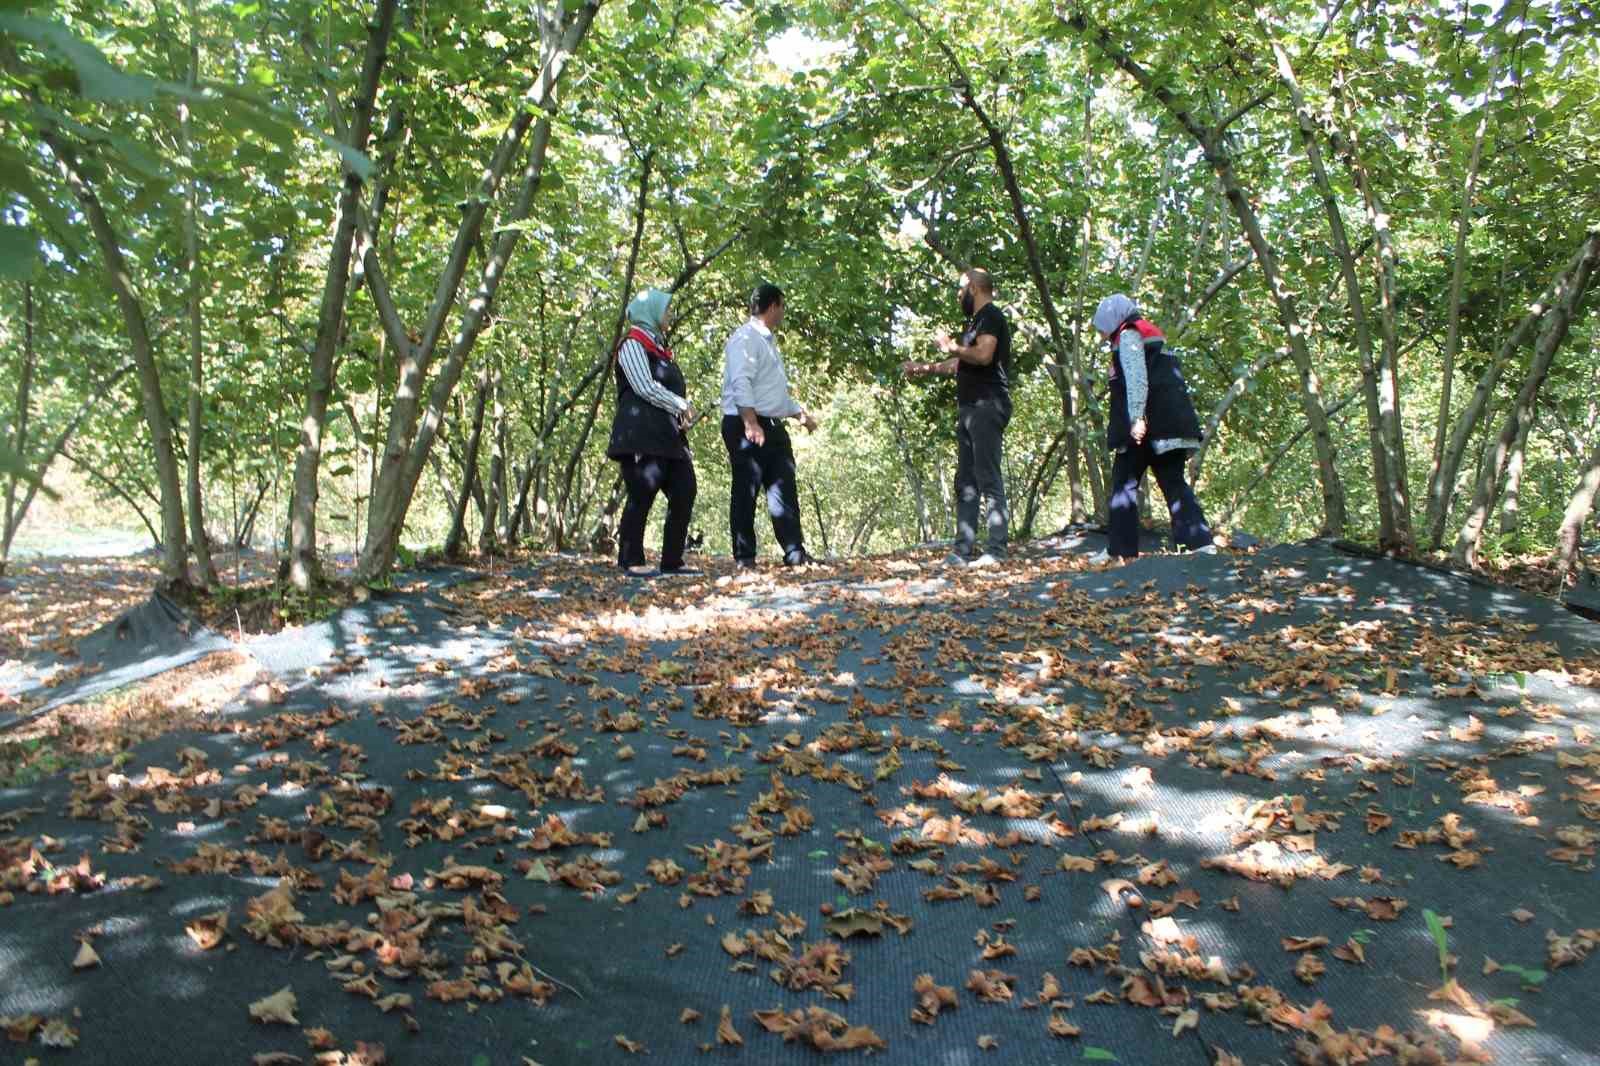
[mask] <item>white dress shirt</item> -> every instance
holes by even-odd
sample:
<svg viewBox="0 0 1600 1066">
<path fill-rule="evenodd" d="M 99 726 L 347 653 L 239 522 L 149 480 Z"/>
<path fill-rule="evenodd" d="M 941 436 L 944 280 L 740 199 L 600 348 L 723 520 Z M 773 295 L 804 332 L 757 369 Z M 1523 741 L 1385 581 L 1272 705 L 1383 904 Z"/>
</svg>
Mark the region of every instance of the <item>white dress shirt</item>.
<svg viewBox="0 0 1600 1066">
<path fill-rule="evenodd" d="M 738 415 L 740 407 L 753 408 L 759 417 L 783 418 L 800 415 L 802 408 L 790 394 L 785 367 L 770 330 L 757 318 L 753 317 L 731 334 L 724 350 L 725 359 L 722 392 L 722 410 L 724 415 Z"/>
</svg>

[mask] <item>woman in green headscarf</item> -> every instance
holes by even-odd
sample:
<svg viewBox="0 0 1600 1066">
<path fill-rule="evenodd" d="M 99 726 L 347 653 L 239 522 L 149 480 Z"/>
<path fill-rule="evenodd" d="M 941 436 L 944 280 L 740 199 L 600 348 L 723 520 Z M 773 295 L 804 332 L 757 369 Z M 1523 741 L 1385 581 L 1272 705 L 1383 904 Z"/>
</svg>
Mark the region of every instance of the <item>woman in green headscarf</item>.
<svg viewBox="0 0 1600 1066">
<path fill-rule="evenodd" d="M 637 295 L 626 308 L 630 326 L 613 360 L 618 400 L 607 455 L 619 462 L 628 498 L 618 528 L 619 566 L 636 576 L 648 573 L 643 543 L 645 525 L 657 493 L 665 493 L 668 505 L 660 563 L 661 574 L 689 573 L 683 556 L 697 485 L 685 431 L 694 418 L 682 373 L 663 337 L 671 321 L 670 294 L 652 287 Z"/>
</svg>

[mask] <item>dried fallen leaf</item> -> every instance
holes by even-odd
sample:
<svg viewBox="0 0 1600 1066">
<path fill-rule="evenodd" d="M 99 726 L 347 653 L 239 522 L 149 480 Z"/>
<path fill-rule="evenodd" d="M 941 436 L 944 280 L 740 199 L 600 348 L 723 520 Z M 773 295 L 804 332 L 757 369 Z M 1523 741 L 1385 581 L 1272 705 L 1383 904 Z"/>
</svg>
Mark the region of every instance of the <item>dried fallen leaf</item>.
<svg viewBox="0 0 1600 1066">
<path fill-rule="evenodd" d="M 101 959 L 88 941 L 83 941 L 72 963 L 74 970 L 81 970 L 101 966 Z"/>
<path fill-rule="evenodd" d="M 697 1021 L 702 1017 L 702 1013 L 695 1009 L 685 1007 L 680 1014 L 680 1024 L 691 1024 Z"/>
<path fill-rule="evenodd" d="M 642 1053 L 645 1049 L 643 1044 L 630 1039 L 623 1034 L 619 1033 L 614 1035 L 613 1040 L 618 1046 L 632 1054 L 637 1054 Z"/>
<path fill-rule="evenodd" d="M 297 1000 L 295 994 L 290 986 L 286 986 L 277 992 L 254 1002 L 249 1005 L 249 1014 L 252 1019 L 261 1023 L 275 1023 L 299 1026 L 299 1022 L 293 1014 L 297 1008 Z"/>
<path fill-rule="evenodd" d="M 977 1045 L 980 1049 L 988 1051 L 996 1050 L 1000 1047 L 998 1038 L 992 1035 L 985 1034 L 977 1036 Z"/>
<path fill-rule="evenodd" d="M 200 950 L 209 950 L 217 946 L 224 938 L 228 929 L 229 911 L 225 909 L 193 919 L 185 925 L 185 932 Z"/>
<path fill-rule="evenodd" d="M 717 1030 L 717 1038 L 719 1044 L 731 1046 L 742 1046 L 744 1042 L 742 1037 L 734 1028 L 732 1019 L 731 1006 L 724 1004 L 721 1009 L 719 1024 Z"/>
</svg>

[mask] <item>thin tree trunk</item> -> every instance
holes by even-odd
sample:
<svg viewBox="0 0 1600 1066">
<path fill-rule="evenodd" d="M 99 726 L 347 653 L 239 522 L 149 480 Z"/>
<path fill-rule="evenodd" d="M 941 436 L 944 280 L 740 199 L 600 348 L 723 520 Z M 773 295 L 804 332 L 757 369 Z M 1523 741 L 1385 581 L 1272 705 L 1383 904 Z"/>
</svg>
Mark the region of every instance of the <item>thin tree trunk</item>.
<svg viewBox="0 0 1600 1066">
<path fill-rule="evenodd" d="M 35 312 L 31 282 L 24 281 L 23 286 L 23 346 L 19 372 L 19 387 L 15 403 L 14 427 L 10 444 L 12 452 L 18 462 L 26 466 L 32 381 L 36 360 L 34 340 Z M 0 546 L 0 574 L 9 561 L 11 545 L 15 534 L 21 523 L 26 507 L 19 511 L 16 507 L 16 494 L 20 478 L 18 474 L 10 474 L 7 479 L 3 537 L 3 542 Z M 39 472 L 42 480 L 47 464 Z"/>
<path fill-rule="evenodd" d="M 336 351 L 343 323 L 350 272 L 351 253 L 359 220 L 360 177 L 346 164 L 341 167 L 341 185 L 336 226 L 327 264 L 318 321 L 318 330 L 310 364 L 299 447 L 295 463 L 290 517 L 289 579 L 296 588 L 307 591 L 322 580 L 316 528 L 320 465 L 329 399 L 332 392 Z M 348 142 L 353 151 L 366 152 L 378 88 L 394 22 L 397 0 L 375 0 L 375 11 L 368 25 L 368 38 Z"/>
<path fill-rule="evenodd" d="M 1510 450 L 1524 423 L 1531 420 L 1538 393 L 1546 379 L 1555 354 L 1566 337 L 1584 295 L 1600 262 L 1600 230 L 1589 233 L 1578 267 L 1561 299 L 1551 310 L 1542 328 L 1532 361 L 1516 400 L 1480 474 L 1473 501 L 1456 540 L 1451 556 L 1459 563 L 1476 567 L 1483 530 L 1501 488 L 1501 480 Z"/>
<path fill-rule="evenodd" d="M 1148 72 L 1103 29 L 1092 27 L 1081 14 L 1060 17 L 1065 25 L 1088 37 L 1098 50 L 1132 78 L 1153 99 L 1162 105 L 1191 135 L 1218 176 L 1234 214 L 1251 246 L 1279 315 L 1301 381 L 1300 398 L 1315 445 L 1323 497 L 1323 533 L 1340 536 L 1346 523 L 1346 506 L 1327 415 L 1322 402 L 1322 384 L 1313 364 L 1296 296 L 1280 275 L 1276 253 L 1264 236 L 1258 216 L 1238 178 L 1220 137 L 1229 123 L 1266 98 L 1259 97 L 1213 128 L 1206 128 L 1167 86 Z"/>
<path fill-rule="evenodd" d="M 152 543 L 159 548 L 163 547 L 159 532 L 136 498 L 119 484 L 104 474 L 92 464 L 83 461 L 64 448 L 59 454 L 92 480 L 99 483 L 125 502 L 134 512 L 152 538 Z"/>
<path fill-rule="evenodd" d="M 1596 235 L 1591 233 L 1574 257 L 1555 278 L 1503 341 L 1494 358 L 1482 375 L 1468 404 L 1455 421 L 1440 472 L 1440 493 L 1430 496 L 1430 509 L 1437 501 L 1437 510 L 1429 515 L 1429 547 L 1437 551 L 1442 543 L 1458 474 L 1470 440 L 1510 359 L 1551 311 L 1568 296 Z"/>
<path fill-rule="evenodd" d="M 186 184 L 184 230 L 188 292 L 189 391 L 187 407 L 186 474 L 186 498 L 189 533 L 201 582 L 209 589 L 220 583 L 210 553 L 202 501 L 201 468 L 204 428 L 203 390 L 204 379 L 202 319 L 202 281 L 199 246 L 199 168 L 194 160 L 188 102 L 179 102 L 181 152 L 189 161 L 191 172 Z M 189 29 L 188 60 L 188 88 L 194 93 L 198 80 L 199 53 L 197 18 L 195 0 L 186 0 Z"/>
<path fill-rule="evenodd" d="M 1204 427 L 1201 443 L 1190 463 L 1190 482 L 1198 482 L 1205 458 L 1215 441 L 1220 425 L 1231 408 L 1248 390 L 1250 382 L 1263 371 L 1289 357 L 1291 353 L 1286 349 L 1263 352 L 1248 366 L 1238 374 L 1212 411 Z"/>
<path fill-rule="evenodd" d="M 1600 444 L 1596 444 L 1579 476 L 1577 486 L 1566 509 L 1559 529 L 1557 558 L 1559 579 L 1558 588 L 1565 589 L 1567 579 L 1577 558 L 1583 528 L 1592 511 L 1597 492 L 1600 492 Z"/>
<path fill-rule="evenodd" d="M 1441 475 L 1449 424 L 1455 366 L 1461 345 L 1462 295 L 1466 271 L 1466 246 L 1471 227 L 1471 214 L 1487 127 L 1488 111 L 1485 101 L 1476 132 L 1463 188 L 1452 259 L 1452 273 L 1447 308 L 1447 335 L 1441 365 L 1440 403 L 1428 487 L 1427 509 L 1430 521 L 1440 506 L 1440 497 L 1444 490 Z"/>
<path fill-rule="evenodd" d="M 1518 529 L 1520 515 L 1519 500 L 1528 438 L 1537 418 L 1538 410 L 1536 405 L 1529 419 L 1521 425 L 1509 459 L 1505 479 L 1505 487 L 1502 494 L 1500 532 L 1504 535 L 1510 535 Z"/>
<path fill-rule="evenodd" d="M 1394 525 L 1394 547 L 1407 555 L 1414 550 L 1398 362 L 1399 354 L 1396 267 L 1398 258 L 1389 224 L 1389 213 L 1380 202 L 1367 170 L 1359 158 L 1350 101 L 1345 99 L 1345 113 L 1352 132 L 1347 136 L 1335 132 L 1334 148 L 1343 147 L 1346 161 L 1365 204 L 1368 220 L 1378 244 L 1378 281 L 1381 312 L 1379 318 L 1382 341 L 1382 361 L 1378 382 L 1378 392 L 1386 473 L 1385 489 L 1389 493 Z"/>
<path fill-rule="evenodd" d="M 487 398 L 493 383 L 489 371 L 485 370 L 479 373 L 478 384 L 473 403 L 471 429 L 462 463 L 463 472 L 462 491 L 457 501 L 450 529 L 444 544 L 444 556 L 453 559 L 459 557 L 464 533 L 465 517 L 473 486 L 478 477 L 478 460 Z"/>
<path fill-rule="evenodd" d="M 653 148 L 646 151 L 642 159 L 634 211 L 634 227 L 619 300 L 619 309 L 605 354 L 608 361 L 619 346 L 626 321 L 626 311 L 635 277 L 648 210 L 648 195 L 655 153 Z M 559 508 L 563 513 L 567 509 L 576 471 L 580 463 L 593 426 L 596 422 L 605 389 L 598 389 L 586 420 L 564 470 Z"/>
<path fill-rule="evenodd" d="M 376 581 L 390 568 L 406 514 L 438 430 L 444 404 L 461 376 L 522 231 L 514 225 L 526 219 L 541 183 L 559 82 L 593 21 L 602 0 L 587 0 L 572 10 L 562 9 L 560 25 L 552 25 L 542 45 L 543 59 L 536 89 L 529 95 L 529 105 L 545 112 L 534 125 L 532 142 L 518 197 L 506 221 L 509 227 L 498 232 L 474 296 L 470 300 L 447 359 L 429 393 L 428 407 L 419 419 L 419 404 L 428 363 L 460 277 L 442 276 L 423 339 L 406 351 L 390 420 L 389 440 L 369 510 L 368 533 L 357 568 L 357 581 Z M 477 240 L 476 232 L 461 231 L 451 255 L 462 260 Z M 509 130 L 498 157 L 508 160 L 521 136 L 512 140 Z M 493 192 L 471 207 L 471 212 L 486 211 Z M 492 186 L 493 175 L 493 167 L 484 184 Z"/>
<path fill-rule="evenodd" d="M 825 558 L 832 558 L 832 553 L 828 535 L 828 522 L 822 506 L 820 497 L 813 484 L 810 488 L 820 538 L 822 542 L 823 553 Z"/>
<path fill-rule="evenodd" d="M 1241 493 L 1230 505 L 1217 524 L 1219 528 L 1228 528 L 1244 502 L 1255 492 L 1269 483 L 1278 468 L 1310 430 L 1309 424 L 1300 428 L 1271 458 L 1263 468 L 1247 485 Z M 1327 415 L 1331 421 L 1362 394 L 1357 390 L 1327 410 Z"/>
<path fill-rule="evenodd" d="M 1397 490 L 1393 479 L 1391 459 L 1385 441 L 1378 366 L 1355 258 L 1336 195 L 1323 160 L 1316 128 L 1288 54 L 1279 42 L 1273 39 L 1264 19 L 1257 19 L 1262 35 L 1267 37 L 1275 58 L 1279 77 L 1291 96 L 1302 147 L 1326 215 L 1332 247 L 1344 282 L 1360 364 L 1367 417 L 1374 486 L 1379 515 L 1379 541 L 1381 548 L 1410 548 L 1399 541 L 1397 521 L 1405 518 L 1396 514 Z"/>
<path fill-rule="evenodd" d="M 132 288 L 132 274 L 121 248 L 120 240 L 94 190 L 81 174 L 75 155 L 52 124 L 41 131 L 41 135 L 58 160 L 63 175 L 84 210 L 102 252 L 107 281 L 116 298 L 127 332 L 133 360 L 138 372 L 145 415 L 150 434 L 160 495 L 162 566 L 162 581 L 169 586 L 189 585 L 183 499 L 183 486 L 173 445 L 173 429 L 162 392 L 160 376 L 143 306 Z"/>
<path fill-rule="evenodd" d="M 491 439 L 491 454 L 486 489 L 486 514 L 479 540 L 479 551 L 486 554 L 498 546 L 502 532 L 508 525 L 507 517 L 505 453 L 507 432 L 502 376 L 497 370 L 492 379 L 493 401 Z"/>
</svg>

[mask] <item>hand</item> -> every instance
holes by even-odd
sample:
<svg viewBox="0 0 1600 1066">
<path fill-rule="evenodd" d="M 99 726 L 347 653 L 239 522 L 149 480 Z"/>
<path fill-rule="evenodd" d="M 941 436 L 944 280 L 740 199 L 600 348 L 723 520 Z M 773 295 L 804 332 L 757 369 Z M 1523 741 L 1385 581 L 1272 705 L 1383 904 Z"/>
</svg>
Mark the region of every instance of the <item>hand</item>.
<svg viewBox="0 0 1600 1066">
<path fill-rule="evenodd" d="M 757 419 L 747 417 L 744 421 L 744 436 L 749 442 L 758 447 L 764 446 L 765 436 L 764 430 Z"/>
<path fill-rule="evenodd" d="M 819 425 L 818 420 L 808 412 L 802 411 L 799 417 L 800 422 L 808 432 L 815 432 Z"/>
<path fill-rule="evenodd" d="M 1134 444 L 1140 445 L 1144 442 L 1147 432 L 1147 423 L 1145 417 L 1140 417 L 1133 422 L 1130 428 L 1130 436 Z"/>
<path fill-rule="evenodd" d="M 947 332 L 941 330 L 935 335 L 934 342 L 939 351 L 946 354 L 954 352 L 957 346 L 953 340 Z"/>
<path fill-rule="evenodd" d="M 696 419 L 696 413 L 691 404 L 682 411 L 679 416 L 679 424 L 681 429 L 686 430 L 693 424 Z"/>
</svg>

